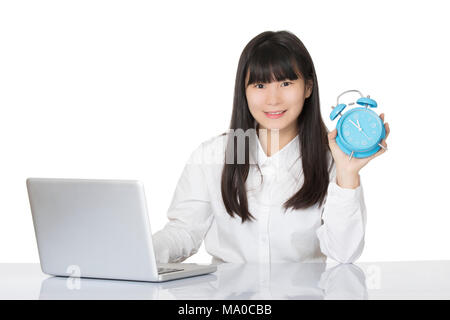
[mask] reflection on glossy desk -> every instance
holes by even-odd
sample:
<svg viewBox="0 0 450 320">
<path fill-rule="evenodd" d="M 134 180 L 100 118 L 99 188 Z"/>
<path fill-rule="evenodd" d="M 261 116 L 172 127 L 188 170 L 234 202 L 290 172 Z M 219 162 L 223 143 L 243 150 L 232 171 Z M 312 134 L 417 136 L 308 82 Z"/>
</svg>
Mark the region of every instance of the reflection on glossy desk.
<svg viewBox="0 0 450 320">
<path fill-rule="evenodd" d="M 216 272 L 212 274 L 161 283 L 77 278 L 51 277 L 42 273 L 39 264 L 0 264 L 0 299 L 180 299 L 190 300 L 203 299 L 237 300 L 258 299 L 312 299 L 316 300 L 329 299 L 450 299 L 450 261 L 416 261 L 414 262 L 382 262 L 349 264 L 321 263 L 286 263 L 266 265 L 262 264 L 219 264 Z"/>
</svg>

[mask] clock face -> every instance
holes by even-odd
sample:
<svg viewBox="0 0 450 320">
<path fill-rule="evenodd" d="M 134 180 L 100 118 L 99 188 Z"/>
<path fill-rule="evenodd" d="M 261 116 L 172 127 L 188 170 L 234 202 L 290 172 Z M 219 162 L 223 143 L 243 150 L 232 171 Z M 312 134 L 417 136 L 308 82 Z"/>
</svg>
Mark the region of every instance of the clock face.
<svg viewBox="0 0 450 320">
<path fill-rule="evenodd" d="M 382 122 L 378 115 L 374 112 L 365 108 L 356 108 L 344 114 L 340 122 L 341 122 L 339 133 L 344 143 L 352 150 L 359 151 L 373 148 L 379 141 L 382 135 L 383 130 L 382 126 Z"/>
</svg>

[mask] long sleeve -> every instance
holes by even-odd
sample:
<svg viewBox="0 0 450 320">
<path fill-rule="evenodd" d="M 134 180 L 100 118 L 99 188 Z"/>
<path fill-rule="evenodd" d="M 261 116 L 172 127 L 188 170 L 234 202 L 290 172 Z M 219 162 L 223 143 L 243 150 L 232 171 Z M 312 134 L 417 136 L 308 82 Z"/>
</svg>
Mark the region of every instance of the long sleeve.
<svg viewBox="0 0 450 320">
<path fill-rule="evenodd" d="M 336 182 L 336 177 L 335 168 L 333 168 L 325 202 L 323 206 L 322 215 L 323 224 L 317 229 L 316 233 L 319 239 L 321 251 L 328 257 L 340 263 L 353 263 L 359 258 L 363 251 L 366 223 L 366 209 L 364 199 L 362 183 L 355 189 L 348 189 L 339 187 Z"/>
<path fill-rule="evenodd" d="M 157 262 L 161 263 L 174 262 L 180 262 L 197 252 L 207 231 L 211 224 L 213 218 L 209 195 L 202 163 L 203 155 L 203 149 L 201 144 L 191 155 L 187 163 L 184 168 L 175 190 L 173 198 L 167 214 L 169 220 L 162 230 L 155 233 L 152 238 Z"/>
</svg>

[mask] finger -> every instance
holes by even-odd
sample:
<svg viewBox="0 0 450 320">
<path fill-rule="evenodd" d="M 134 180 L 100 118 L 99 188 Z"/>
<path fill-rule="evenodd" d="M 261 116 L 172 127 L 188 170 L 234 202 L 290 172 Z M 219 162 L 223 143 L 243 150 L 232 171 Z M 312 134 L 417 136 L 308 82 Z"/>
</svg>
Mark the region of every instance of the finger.
<svg viewBox="0 0 450 320">
<path fill-rule="evenodd" d="M 377 152 L 368 158 L 370 160 L 371 160 L 379 156 L 387 151 L 388 150 L 386 150 L 382 148 L 380 148 Z M 384 141 L 384 143 L 380 143 L 387 149 L 387 145 Z"/>
<path fill-rule="evenodd" d="M 379 156 L 388 150 L 388 147 L 386 142 L 384 138 L 380 143 L 384 148 L 379 147 L 381 148 L 376 152 L 376 153 L 369 157 L 369 161 L 370 160 Z"/>
<path fill-rule="evenodd" d="M 380 118 L 381 118 L 384 124 L 385 130 L 385 136 L 383 140 L 382 139 L 382 143 L 386 140 L 389 135 L 390 131 L 389 125 L 386 121 L 386 123 L 384 123 L 385 115 L 383 112 L 381 115 L 380 113 Z"/>
<path fill-rule="evenodd" d="M 380 144 L 385 148 L 381 148 L 381 146 L 379 151 L 383 150 L 382 151 L 384 152 L 388 150 L 388 147 L 386 141 L 383 139 Z"/>
<path fill-rule="evenodd" d="M 335 129 L 333 130 L 328 133 L 328 139 L 329 145 L 335 145 L 336 143 L 336 139 L 335 141 L 337 134 L 337 129 Z"/>
</svg>

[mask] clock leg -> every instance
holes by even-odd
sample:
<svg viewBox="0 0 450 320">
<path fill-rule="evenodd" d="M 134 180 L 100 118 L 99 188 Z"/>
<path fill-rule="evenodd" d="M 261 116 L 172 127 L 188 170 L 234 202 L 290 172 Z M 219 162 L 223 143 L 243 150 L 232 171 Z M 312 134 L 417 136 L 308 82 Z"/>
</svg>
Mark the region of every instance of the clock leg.
<svg viewBox="0 0 450 320">
<path fill-rule="evenodd" d="M 379 143 L 378 144 L 382 149 L 386 150 L 388 149 Z"/>
<path fill-rule="evenodd" d="M 353 150 L 349 158 L 349 161 L 352 159 L 354 152 Z"/>
</svg>

